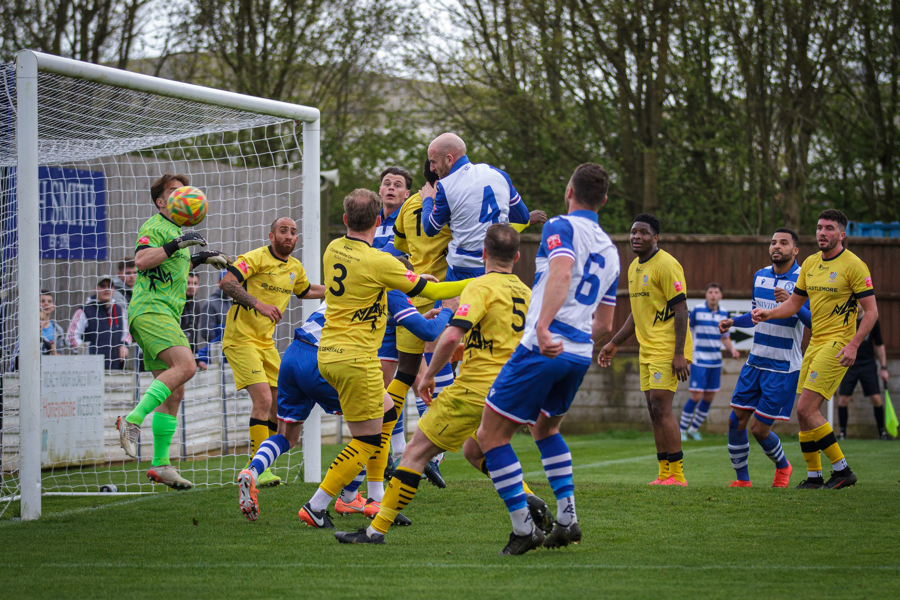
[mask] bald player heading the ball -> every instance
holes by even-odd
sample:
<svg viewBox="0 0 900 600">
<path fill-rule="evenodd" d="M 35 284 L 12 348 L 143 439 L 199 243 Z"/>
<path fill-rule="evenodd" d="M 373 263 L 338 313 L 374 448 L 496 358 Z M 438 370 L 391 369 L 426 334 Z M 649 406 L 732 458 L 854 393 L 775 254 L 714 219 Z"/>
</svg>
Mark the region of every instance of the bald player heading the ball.
<svg viewBox="0 0 900 600">
<path fill-rule="evenodd" d="M 277 385 L 281 360 L 273 338 L 275 326 L 279 323 L 292 295 L 302 299 L 320 299 L 324 297 L 324 285 L 311 285 L 301 262 L 292 256 L 298 240 L 297 224 L 288 217 L 280 217 L 271 224 L 268 236 L 270 244 L 238 256 L 219 283 L 219 288 L 234 301 L 226 317 L 223 341 L 223 351 L 233 371 L 237 390 L 247 389 L 252 401 L 249 429 L 251 445 L 250 456 L 254 456 L 262 443 L 268 438 L 277 434 Z M 269 470 L 259 474 L 258 486 L 277 485 L 281 480 Z"/>
<path fill-rule="evenodd" d="M 324 254 L 323 261 L 326 286 L 326 317 L 318 352 L 319 369 L 323 378 L 337 390 L 341 407 L 353 437 L 349 445 L 338 455 L 315 494 L 298 513 L 299 518 L 314 528 L 334 528 L 327 508 L 335 496 L 353 480 L 380 447 L 383 451 L 378 454 L 387 463 L 386 445 L 397 418 L 398 408 L 402 409 L 403 398 L 387 396 L 377 353 L 386 327 L 386 294 L 394 288 L 412 297 L 422 296 L 436 301 L 458 296 L 468 282 L 440 283 L 430 282 L 409 270 L 393 257 L 372 247 L 382 205 L 380 197 L 369 190 L 357 189 L 344 199 L 344 221 L 347 227 L 347 235 L 330 243 Z"/>
<path fill-rule="evenodd" d="M 150 186 L 151 201 L 159 212 L 141 226 L 135 248 L 135 265 L 138 272 L 129 309 L 129 332 L 143 351 L 145 368 L 153 373 L 154 379 L 136 407 L 128 415 L 117 420 L 120 442 L 127 455 L 137 459 L 137 443 L 140 426 L 152 411 L 153 461 L 147 477 L 175 489 L 189 489 L 194 485 L 182 477 L 170 463 L 169 450 L 177 425 L 178 409 L 184 395 L 184 384 L 192 378 L 197 368 L 189 343 L 180 325 L 181 314 L 185 304 L 188 273 L 200 264 L 209 264 L 217 268 L 224 268 L 232 262 L 229 257 L 217 251 L 201 251 L 193 255 L 186 249 L 192 246 L 206 246 L 206 241 L 200 234 L 193 232 L 184 233 L 181 227 L 173 222 L 167 204 L 169 196 L 178 188 L 189 185 L 187 175 L 166 173 Z"/>
</svg>

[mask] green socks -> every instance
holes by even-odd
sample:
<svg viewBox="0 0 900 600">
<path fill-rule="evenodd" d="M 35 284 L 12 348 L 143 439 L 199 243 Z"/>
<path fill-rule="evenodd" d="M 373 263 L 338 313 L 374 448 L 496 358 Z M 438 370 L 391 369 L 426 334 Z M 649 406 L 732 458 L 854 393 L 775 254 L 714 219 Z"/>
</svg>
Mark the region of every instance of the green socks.
<svg viewBox="0 0 900 600">
<path fill-rule="evenodd" d="M 152 412 L 168 398 L 171 392 L 165 384 L 158 380 L 154 380 L 149 387 L 147 391 L 142 397 L 138 404 L 126 417 L 126 421 L 136 425 L 141 426 L 146 416 Z"/>
<path fill-rule="evenodd" d="M 152 429 L 154 441 L 153 448 L 153 457 L 152 466 L 170 465 L 169 449 L 177 427 L 177 417 L 159 412 L 154 412 L 152 422 Z"/>
</svg>

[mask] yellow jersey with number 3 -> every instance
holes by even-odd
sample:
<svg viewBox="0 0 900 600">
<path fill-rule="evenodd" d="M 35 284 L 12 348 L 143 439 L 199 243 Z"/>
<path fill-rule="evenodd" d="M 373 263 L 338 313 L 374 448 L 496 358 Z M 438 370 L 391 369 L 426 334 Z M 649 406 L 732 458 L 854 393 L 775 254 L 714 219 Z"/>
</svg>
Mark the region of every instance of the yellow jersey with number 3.
<svg viewBox="0 0 900 600">
<path fill-rule="evenodd" d="M 850 342 L 856 332 L 856 316 L 858 309 L 858 299 L 874 295 L 873 282 L 866 264 L 849 250 L 844 249 L 832 259 L 824 259 L 821 251 L 804 260 L 794 292 L 809 299 L 810 303 L 812 330 L 811 345 L 829 341 Z"/>
<path fill-rule="evenodd" d="M 416 273 L 432 275 L 440 281 L 444 281 L 447 268 L 447 248 L 452 236 L 449 226 L 445 226 L 436 236 L 430 237 L 425 234 L 422 223 L 422 198 L 417 192 L 405 201 L 394 224 L 394 245 L 396 249 L 408 255 Z"/>
<path fill-rule="evenodd" d="M 323 282 L 326 287 L 325 298 L 326 307 L 325 320 L 318 352 L 318 361 L 327 363 L 360 358 L 377 358 L 377 352 L 382 342 L 386 325 L 386 296 L 388 290 L 395 289 L 411 295 L 416 295 L 425 287 L 426 281 L 411 271 L 390 254 L 374 249 L 366 241 L 345 236 L 330 242 L 323 255 Z"/>
<path fill-rule="evenodd" d="M 292 293 L 301 298 L 309 291 L 310 287 L 306 272 L 300 261 L 293 257 L 284 260 L 275 256 L 270 246 L 263 246 L 239 256 L 228 269 L 238 280 L 249 294 L 261 302 L 276 306 L 282 313 L 287 308 Z M 275 328 L 275 323 L 254 309 L 233 303 L 227 314 L 222 342 L 224 347 L 248 344 L 261 348 L 274 347 L 273 335 Z"/>
<path fill-rule="evenodd" d="M 509 359 L 521 340 L 532 291 L 514 274 L 490 272 L 473 280 L 460 295 L 460 305 L 448 325 L 462 328 L 467 332 L 464 338 L 464 352 L 460 367 L 460 373 L 453 384 L 486 397 L 502 367 Z"/>
<path fill-rule="evenodd" d="M 630 301 L 636 336 L 640 345 L 640 363 L 647 363 L 661 360 L 668 362 L 673 359 L 675 347 L 674 305 L 686 300 L 686 287 L 683 269 L 676 259 L 663 250 L 658 250 L 643 263 L 637 257 L 630 265 L 628 275 Z M 690 328 L 687 327 L 684 351 L 684 356 L 688 361 L 692 361 L 692 339 Z"/>
</svg>

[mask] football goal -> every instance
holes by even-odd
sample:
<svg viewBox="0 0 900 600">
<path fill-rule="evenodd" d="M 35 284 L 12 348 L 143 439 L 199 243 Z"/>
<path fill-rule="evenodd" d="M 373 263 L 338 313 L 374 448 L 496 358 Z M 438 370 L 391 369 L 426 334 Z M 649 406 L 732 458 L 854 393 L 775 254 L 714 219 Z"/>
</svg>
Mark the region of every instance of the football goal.
<svg viewBox="0 0 900 600">
<path fill-rule="evenodd" d="M 0 515 L 14 499 L 20 499 L 23 520 L 41 516 L 41 494 L 152 493 L 159 490 L 144 476 L 153 453 L 150 417 L 143 425 L 137 461 L 124 455 L 115 427 L 115 417 L 129 413 L 153 379 L 142 370 L 139 350 L 127 335 L 127 308 L 134 279 L 133 257 L 139 226 L 156 213 L 149 187 L 163 172 L 185 174 L 209 199 L 208 217 L 194 229 L 205 237 L 209 248 L 234 256 L 268 244 L 269 225 L 278 217 L 290 216 L 298 223 L 301 237 L 297 254 L 313 283 L 320 281 L 320 208 L 319 113 L 317 109 L 173 81 L 24 50 L 13 64 L 0 66 L 0 109 L 4 121 L 0 144 L 0 344 L 2 351 L 0 402 Z M 198 487 L 230 484 L 248 461 L 250 398 L 235 389 L 233 375 L 219 344 L 228 299 L 218 290 L 219 272 L 201 264 L 195 285 L 189 285 L 182 326 L 203 365 L 187 386 L 171 448 L 172 463 Z M 301 450 L 279 459 L 275 471 L 284 478 L 320 481 L 320 415 L 318 408 L 307 423 Z M 294 299 L 274 333 L 281 352 L 290 342 L 294 329 L 319 303 Z M 115 287 L 111 301 L 102 288 Z"/>
</svg>

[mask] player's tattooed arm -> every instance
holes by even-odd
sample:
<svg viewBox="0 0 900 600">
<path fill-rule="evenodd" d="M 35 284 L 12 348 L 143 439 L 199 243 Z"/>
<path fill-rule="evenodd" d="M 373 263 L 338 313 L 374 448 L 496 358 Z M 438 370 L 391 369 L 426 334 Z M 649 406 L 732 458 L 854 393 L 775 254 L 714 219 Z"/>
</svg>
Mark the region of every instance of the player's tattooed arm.
<svg viewBox="0 0 900 600">
<path fill-rule="evenodd" d="M 220 287 L 224 293 L 233 299 L 238 304 L 250 308 L 254 308 L 259 302 L 256 298 L 249 294 L 236 279 L 227 280 L 223 277 Z"/>
<path fill-rule="evenodd" d="M 686 341 L 689 316 L 686 301 L 682 300 L 673 306 L 674 316 L 675 340 L 675 350 L 672 363 L 673 371 L 677 376 L 680 381 L 687 381 L 689 377 L 689 369 L 687 361 L 684 355 L 684 349 Z"/>
</svg>

